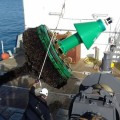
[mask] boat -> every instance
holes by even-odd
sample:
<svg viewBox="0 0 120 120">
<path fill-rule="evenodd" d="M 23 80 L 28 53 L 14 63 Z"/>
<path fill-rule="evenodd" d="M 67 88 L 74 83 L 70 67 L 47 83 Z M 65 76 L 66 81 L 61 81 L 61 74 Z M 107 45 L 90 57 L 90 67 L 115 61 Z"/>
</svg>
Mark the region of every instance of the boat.
<svg viewBox="0 0 120 120">
<path fill-rule="evenodd" d="M 82 58 L 78 63 L 74 64 L 70 64 L 70 66 L 67 65 L 69 64 L 64 63 L 64 60 L 61 55 L 59 55 L 60 61 L 61 59 L 64 66 L 65 66 L 66 71 L 65 72 L 61 71 L 58 70 L 62 77 L 69 78 L 69 79 L 67 82 L 67 84 L 65 84 L 61 87 L 59 89 L 54 86 L 49 85 L 51 84 L 46 84 L 44 81 L 42 82 L 43 86 L 47 87 L 49 90 L 50 97 L 48 97 L 48 102 L 52 109 L 54 107 L 53 114 L 56 120 L 57 119 L 63 120 L 68 118 L 68 111 L 71 100 L 75 97 L 76 99 L 76 94 L 82 91 L 78 91 L 81 84 L 85 77 L 85 81 L 87 80 L 86 76 L 90 77 L 92 73 L 96 73 L 91 76 L 98 75 L 99 77 L 98 69 L 93 69 L 93 66 L 85 63 L 85 62 Z M 20 112 L 19 113 L 19 117 L 22 114 L 27 104 L 28 96 L 28 92 L 30 87 L 34 81 L 36 79 L 29 77 L 31 76 L 27 75 L 25 76 L 21 76 L 11 82 L 7 83 L 7 85 L 4 85 L 0 88 L 6 90 L 5 94 L 3 95 L 6 95 L 7 99 L 5 99 L 4 105 L 7 104 L 7 106 L 11 106 L 12 105 L 12 101 L 8 101 L 12 98 L 14 104 L 13 103 L 13 107 L 17 108 L 17 100 L 19 100 L 23 99 L 23 96 L 26 96 L 25 100 L 24 98 L 25 103 L 22 107 L 22 111 Z M 13 57 L 6 60 L 0 61 L 2 69 L 3 75 L 13 68 L 17 67 L 21 67 L 25 62 L 26 61 L 25 56 L 24 49 L 21 43 L 23 43 L 23 39 L 21 39 L 23 34 L 22 33 L 19 37 L 18 35 L 17 45 L 15 49 L 15 54 L 14 52 Z M 47 51 L 48 45 L 47 47 L 45 46 L 47 44 L 47 40 L 45 39 L 46 44 L 44 44 L 44 43 L 41 37 L 42 36 L 40 32 L 42 31 L 47 37 L 47 32 L 51 33 L 55 33 L 54 32 L 52 28 L 49 30 L 45 25 L 42 25 L 38 27 L 38 35 L 43 43 L 45 47 L 44 49 Z M 111 72 L 111 69 L 106 68 L 102 68 L 105 75 Z M 101 20 L 93 20 L 92 18 L 92 24 L 94 23 L 95 25 L 99 23 L 103 25 Z M 20 99 L 20 93 L 16 93 L 17 90 L 22 92 L 23 90 L 25 94 L 21 94 L 22 97 Z M 84 90 L 86 85 L 87 84 L 83 82 L 82 86 L 84 87 L 82 88 L 80 88 L 80 90 Z M 53 61 L 52 62 L 54 65 L 55 61 L 54 63 L 53 57 L 55 59 L 52 55 L 52 58 L 51 57 L 51 53 L 48 53 L 50 57 Z M 34 30 L 34 27 L 30 28 L 29 27 L 25 29 L 27 30 Z M 55 46 L 53 46 L 50 52 L 55 52 L 55 49 L 53 49 L 53 47 L 56 48 L 57 49 Z M 5 112 L 6 113 L 8 113 L 9 110 L 14 110 L 9 108 L 7 108 Z M 73 71 L 72 75 L 74 76 L 70 77 L 69 74 L 71 70 Z M 10 89 L 14 90 L 10 93 L 12 94 L 6 92 L 11 90 Z M 58 49 L 57 53 L 58 54 L 62 52 Z M 12 114 L 11 119 L 17 114 Z M 86 22 L 80 22 L 80 25 L 82 25 Z M 64 43 L 60 42 L 59 41 L 59 46 Z M 108 67 L 110 65 L 108 61 L 107 60 L 108 63 L 106 67 Z M 61 17 L 60 14 L 57 13 L 58 17 Z M 104 18 L 104 14 L 96 14 L 102 16 L 103 15 Z M 61 31 L 61 29 L 56 29 L 57 31 Z M 106 62 L 106 59 L 103 59 L 103 62 Z M 72 31 L 74 30 L 69 29 L 67 30 Z M 2 97 L 1 99 L 1 103 L 3 104 L 2 101 Z M 62 3 L 64 3 L 63 6 L 65 6 L 65 2 Z M 61 69 L 61 65 L 56 67 L 60 67 Z M 89 18 L 90 22 L 91 24 L 91 20 Z M 88 21 L 87 19 L 87 24 L 88 26 Z M 98 33 L 98 31 L 94 31 L 97 33 Z M 56 110 L 57 108 L 57 113 L 55 112 Z M 53 14 L 56 15 L 56 12 Z M 59 101 L 62 99 L 62 102 Z M 25 6 L 25 2 L 24 0 L 24 4 Z M 75 32 L 77 31 L 75 30 L 73 31 Z M 102 32 L 104 31 L 100 31 L 100 33 Z M 115 78 L 111 77 L 109 78 L 113 78 L 114 79 Z M 112 91 L 108 91 L 106 92 L 110 92 Z M 95 34 L 94 39 L 96 36 Z M 54 54 L 56 53 L 52 54 L 53 55 L 56 55 Z M 66 69 L 66 68 L 70 68 L 68 69 Z M 90 78 L 89 82 L 91 80 Z M 113 86 L 112 90 L 114 88 Z M 86 89 L 85 93 L 87 91 Z M 75 101 L 74 105 L 76 103 Z M 80 102 L 79 106 L 81 104 Z M 70 112 L 69 115 L 71 115 Z M 8 114 L 7 118 L 9 116 Z M 83 30 L 82 33 L 83 35 Z M 64 48 L 63 51 L 64 53 Z M 67 75 L 66 73 L 67 71 Z M 28 80 L 29 78 L 29 82 Z"/>
</svg>

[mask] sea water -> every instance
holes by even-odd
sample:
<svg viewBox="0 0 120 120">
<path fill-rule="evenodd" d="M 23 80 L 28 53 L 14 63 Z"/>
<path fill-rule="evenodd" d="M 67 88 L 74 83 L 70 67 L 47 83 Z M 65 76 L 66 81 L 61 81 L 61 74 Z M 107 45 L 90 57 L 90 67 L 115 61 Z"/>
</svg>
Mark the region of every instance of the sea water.
<svg viewBox="0 0 120 120">
<path fill-rule="evenodd" d="M 21 34 L 24 30 L 25 26 L 24 28 L 24 13 L 23 4 L 23 0 L 0 0 L 0 56 L 2 52 L 1 40 L 2 42 L 3 40 L 4 50 L 6 53 L 9 49 L 10 50 L 13 52 L 14 48 L 16 44 L 16 41 L 17 35 Z"/>
</svg>

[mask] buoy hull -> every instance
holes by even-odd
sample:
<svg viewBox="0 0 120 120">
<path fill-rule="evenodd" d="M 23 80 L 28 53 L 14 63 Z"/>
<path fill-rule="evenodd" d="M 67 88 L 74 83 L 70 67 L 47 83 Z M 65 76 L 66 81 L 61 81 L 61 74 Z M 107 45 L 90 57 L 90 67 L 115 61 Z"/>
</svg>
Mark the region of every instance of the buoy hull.
<svg viewBox="0 0 120 120">
<path fill-rule="evenodd" d="M 2 53 L 1 56 L 2 60 L 5 60 L 9 58 L 10 57 L 8 53 Z"/>
</svg>

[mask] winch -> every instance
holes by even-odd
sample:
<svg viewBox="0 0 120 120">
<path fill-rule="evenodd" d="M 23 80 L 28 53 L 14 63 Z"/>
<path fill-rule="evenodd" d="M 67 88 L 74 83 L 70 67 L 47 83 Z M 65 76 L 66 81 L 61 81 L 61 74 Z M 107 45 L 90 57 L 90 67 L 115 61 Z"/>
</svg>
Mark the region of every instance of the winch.
<svg viewBox="0 0 120 120">
<path fill-rule="evenodd" d="M 74 97 L 71 103 L 69 111 L 69 118 L 72 120 L 76 118 L 76 119 L 81 118 L 85 118 L 88 120 L 90 119 L 91 120 L 90 117 L 101 116 L 101 119 L 99 120 L 120 120 L 120 81 L 114 77 L 109 73 L 94 73 L 96 74 L 92 74 L 85 78 L 80 86 L 80 90 L 78 94 Z M 105 119 L 102 119 L 103 118 Z"/>
</svg>

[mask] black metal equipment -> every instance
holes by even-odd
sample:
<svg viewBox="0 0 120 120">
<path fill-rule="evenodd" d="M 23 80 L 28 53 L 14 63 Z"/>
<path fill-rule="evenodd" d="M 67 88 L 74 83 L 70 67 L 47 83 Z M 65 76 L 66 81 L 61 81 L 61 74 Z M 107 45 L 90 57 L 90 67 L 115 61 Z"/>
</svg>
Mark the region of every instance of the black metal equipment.
<svg viewBox="0 0 120 120">
<path fill-rule="evenodd" d="M 90 116 L 100 116 L 103 118 L 99 120 L 120 120 L 120 80 L 117 79 L 110 74 L 108 73 L 97 73 L 89 75 L 85 78 L 80 86 L 80 88 L 79 92 L 73 99 L 70 105 L 69 112 L 69 119 L 72 120 L 76 120 L 83 117 L 84 115 L 84 118 L 90 118 Z M 87 120 L 91 120 L 93 119 L 89 119 Z"/>
</svg>

